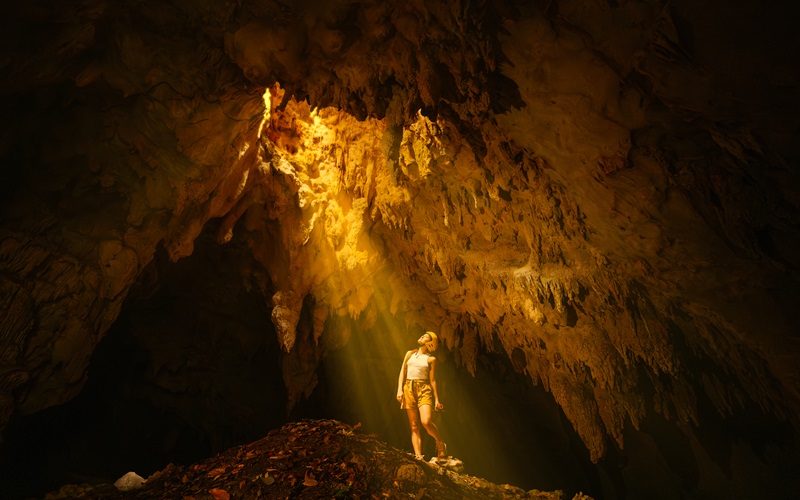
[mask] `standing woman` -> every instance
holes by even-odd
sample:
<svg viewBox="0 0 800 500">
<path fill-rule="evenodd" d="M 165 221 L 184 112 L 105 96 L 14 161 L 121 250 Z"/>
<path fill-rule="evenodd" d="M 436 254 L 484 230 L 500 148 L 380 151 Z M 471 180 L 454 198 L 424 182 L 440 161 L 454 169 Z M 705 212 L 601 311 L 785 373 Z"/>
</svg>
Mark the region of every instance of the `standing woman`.
<svg viewBox="0 0 800 500">
<path fill-rule="evenodd" d="M 440 401 L 435 376 L 436 358 L 430 354 L 438 348 L 438 337 L 433 331 L 427 331 L 418 340 L 419 347 L 406 353 L 398 378 L 397 399 L 401 404 L 401 408 L 406 409 L 411 431 L 411 441 L 416 458 L 422 459 L 422 439 L 420 431 L 420 422 L 426 431 L 436 442 L 437 458 L 446 458 L 446 445 L 441 438 L 438 428 L 432 420 L 432 405 L 437 410 L 441 410 L 445 407 Z"/>
</svg>

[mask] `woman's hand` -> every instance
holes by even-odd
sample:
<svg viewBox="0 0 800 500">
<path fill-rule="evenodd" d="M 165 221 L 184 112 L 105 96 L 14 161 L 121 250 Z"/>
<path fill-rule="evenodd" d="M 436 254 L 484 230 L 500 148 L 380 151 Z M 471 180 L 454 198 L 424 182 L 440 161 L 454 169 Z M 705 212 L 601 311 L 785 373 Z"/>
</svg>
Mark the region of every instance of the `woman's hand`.
<svg viewBox="0 0 800 500">
<path fill-rule="evenodd" d="M 438 410 L 443 410 L 444 408 L 444 406 L 441 402 L 437 400 L 435 403 L 435 409 Z"/>
<path fill-rule="evenodd" d="M 403 395 L 402 391 L 398 391 L 396 397 L 396 398 L 398 402 L 402 402 L 403 396 Z"/>
</svg>

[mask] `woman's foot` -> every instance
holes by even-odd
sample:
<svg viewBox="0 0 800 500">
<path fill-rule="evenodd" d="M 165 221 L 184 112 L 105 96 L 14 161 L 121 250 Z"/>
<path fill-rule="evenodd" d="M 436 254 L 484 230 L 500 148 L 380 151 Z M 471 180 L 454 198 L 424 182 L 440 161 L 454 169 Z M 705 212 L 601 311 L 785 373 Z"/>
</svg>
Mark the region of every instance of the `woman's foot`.
<svg viewBox="0 0 800 500">
<path fill-rule="evenodd" d="M 444 441 L 441 441 L 437 442 L 437 458 L 442 459 L 447 458 L 447 446 L 445 442 Z"/>
</svg>

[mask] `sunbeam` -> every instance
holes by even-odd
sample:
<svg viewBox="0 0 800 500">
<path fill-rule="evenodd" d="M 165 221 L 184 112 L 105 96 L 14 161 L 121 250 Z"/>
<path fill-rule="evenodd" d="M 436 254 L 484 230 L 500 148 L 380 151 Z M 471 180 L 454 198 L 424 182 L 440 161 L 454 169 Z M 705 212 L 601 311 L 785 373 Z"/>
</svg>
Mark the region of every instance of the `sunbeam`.
<svg viewBox="0 0 800 500">
<path fill-rule="evenodd" d="M 392 169 L 401 169 L 402 175 L 423 180 L 430 172 L 433 157 L 447 154 L 435 134 L 438 127 L 423 115 L 399 132 L 386 125 L 385 120 L 359 120 L 334 108 L 312 109 L 306 103 L 291 99 L 278 109 L 284 93 L 277 85 L 268 91 L 271 95 L 269 126 L 264 132 L 273 150 L 272 164 L 296 185 L 303 238 L 293 252 L 312 255 L 310 267 L 300 270 L 319 302 L 339 305 L 338 309 L 329 311 L 323 332 L 314 333 L 327 349 L 322 365 L 340 417 L 359 423 L 402 449 L 411 450 L 409 423 L 395 398 L 398 375 L 405 352 L 416 347 L 416 340 L 422 332 L 442 328 L 439 318 L 459 313 L 443 309 L 438 295 L 429 291 L 430 282 L 415 282 L 405 268 L 413 264 L 398 259 L 373 228 L 377 225 L 404 226 L 411 222 L 402 212 L 386 219 L 393 206 L 377 194 Z M 503 408 L 489 408 L 478 403 L 460 378 L 471 376 L 449 352 L 465 333 L 458 328 L 444 331 L 439 352 L 439 385 L 445 409 L 433 416 L 451 455 L 462 453 L 477 457 L 475 461 L 498 477 L 509 467 L 495 434 L 502 421 Z M 439 267 L 438 257 L 429 249 L 419 249 L 429 268 Z M 423 433 L 423 448 L 428 457 L 435 455 L 435 442 Z M 392 159 L 393 151 L 404 158 Z M 449 237 L 445 233 L 432 238 Z M 442 263 L 449 270 L 453 265 Z"/>
</svg>

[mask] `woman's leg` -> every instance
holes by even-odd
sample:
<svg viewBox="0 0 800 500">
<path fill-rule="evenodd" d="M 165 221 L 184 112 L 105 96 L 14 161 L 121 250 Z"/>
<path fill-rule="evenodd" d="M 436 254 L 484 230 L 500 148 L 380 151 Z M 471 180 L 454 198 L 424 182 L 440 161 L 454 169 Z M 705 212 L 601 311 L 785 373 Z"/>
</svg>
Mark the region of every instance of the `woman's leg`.
<svg viewBox="0 0 800 500">
<path fill-rule="evenodd" d="M 426 431 L 436 442 L 437 456 L 441 458 L 446 454 L 445 444 L 441 438 L 438 428 L 432 420 L 432 406 L 427 404 L 419 407 L 419 411 L 421 422 Z"/>
<path fill-rule="evenodd" d="M 420 417 L 417 408 L 406 408 L 408 418 L 411 431 L 411 441 L 414 452 L 417 457 L 422 457 L 422 440 L 420 430 Z"/>
</svg>

